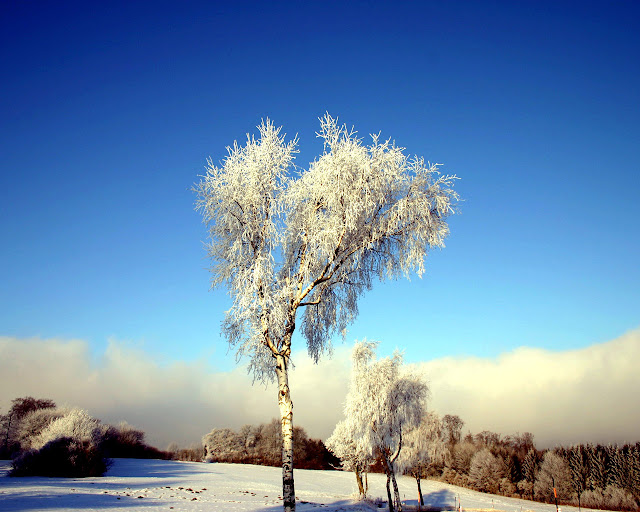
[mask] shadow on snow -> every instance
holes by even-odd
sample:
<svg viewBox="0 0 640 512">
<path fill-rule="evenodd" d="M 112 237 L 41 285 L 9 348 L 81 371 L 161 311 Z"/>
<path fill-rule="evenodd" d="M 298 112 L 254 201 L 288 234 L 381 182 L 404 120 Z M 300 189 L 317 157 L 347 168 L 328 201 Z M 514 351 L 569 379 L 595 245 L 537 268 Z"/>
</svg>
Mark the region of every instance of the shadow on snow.
<svg viewBox="0 0 640 512">
<path fill-rule="evenodd" d="M 3 512 L 34 511 L 65 509 L 85 510 L 90 509 L 121 509 L 128 510 L 138 507 L 148 505 L 144 500 L 128 497 L 117 498 L 113 495 L 101 494 L 90 494 L 80 493 L 71 495 L 67 494 L 43 494 L 35 495 L 26 489 L 24 492 L 13 492 L 9 495 L 0 495 L 1 504 L 0 508 Z"/>
<path fill-rule="evenodd" d="M 328 509 L 332 511 L 357 512 L 371 512 L 377 510 L 387 510 L 387 505 L 386 501 L 381 503 L 382 507 L 378 507 L 374 504 L 366 501 L 340 500 L 328 503 L 319 503 L 296 500 L 296 512 L 310 512 L 316 510 Z M 455 506 L 455 493 L 449 490 L 443 489 L 422 495 L 423 497 L 424 505 L 420 508 L 424 511 L 441 511 L 454 510 Z M 403 506 L 410 510 L 418 510 L 418 500 L 403 500 Z M 278 512 L 282 511 L 282 504 L 270 507 L 260 508 L 258 512 Z"/>
<path fill-rule="evenodd" d="M 192 475 L 202 475 L 204 468 L 208 474 L 219 474 L 219 472 L 214 470 L 215 465 L 203 463 L 158 460 L 156 459 L 115 459 L 114 463 L 104 476 L 107 477 L 130 478 L 166 478 L 175 479 L 186 478 Z"/>
<path fill-rule="evenodd" d="M 319 503 L 308 501 L 296 500 L 296 512 L 303 512 L 320 511 L 324 509 L 328 509 L 332 511 L 357 512 L 371 512 L 377 510 L 386 510 L 386 504 L 382 509 L 378 509 L 375 505 L 365 501 L 339 500 L 328 503 Z M 282 504 L 273 506 L 261 508 L 257 509 L 257 512 L 281 512 L 283 508 Z"/>
<path fill-rule="evenodd" d="M 450 490 L 444 489 L 424 494 L 423 495 L 424 506 L 422 508 L 426 510 L 454 510 L 455 506 L 455 493 Z M 417 508 L 417 500 L 412 502 Z"/>
</svg>

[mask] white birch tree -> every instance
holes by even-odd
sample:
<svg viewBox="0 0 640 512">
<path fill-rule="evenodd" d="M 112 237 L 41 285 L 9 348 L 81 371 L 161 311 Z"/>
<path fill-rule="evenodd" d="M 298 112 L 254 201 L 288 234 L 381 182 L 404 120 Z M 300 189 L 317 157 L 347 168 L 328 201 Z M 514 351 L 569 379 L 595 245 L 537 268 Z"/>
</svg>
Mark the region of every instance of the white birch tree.
<svg viewBox="0 0 640 512">
<path fill-rule="evenodd" d="M 369 467 L 376 461 L 370 452 L 357 443 L 355 437 L 358 432 L 358 429 L 352 420 L 346 419 L 337 424 L 332 434 L 327 440 L 325 444 L 327 448 L 337 457 L 341 460 L 343 469 L 347 471 L 353 471 L 355 475 L 360 498 L 366 498 L 367 487 L 363 480 L 363 475 L 366 477 Z"/>
<path fill-rule="evenodd" d="M 247 355 L 255 378 L 263 380 L 277 379 L 283 442 L 282 456 L 284 509 L 295 509 L 292 431 L 293 406 L 288 382 L 292 339 L 298 321 L 310 356 L 316 361 L 331 348 L 331 336 L 344 329 L 358 314 L 358 298 L 377 280 L 423 273 L 426 254 L 431 247 L 443 247 L 448 231 L 447 220 L 458 197 L 452 189 L 455 176 L 440 175 L 437 164 L 427 164 L 422 158 L 405 156 L 403 149 L 374 135 L 368 146 L 328 114 L 322 118 L 319 136 L 324 142 L 324 152 L 305 171 L 297 172 L 293 165 L 298 140 L 285 141 L 285 135 L 268 120 L 259 126 L 260 138 L 248 137 L 244 147 L 234 143 L 219 168 L 209 159 L 206 174 L 194 188 L 198 197 L 196 204 L 208 228 L 210 240 L 207 247 L 211 260 L 212 286 L 227 286 L 234 301 L 223 322 L 223 332 L 229 343 L 237 349 L 238 356 Z"/>
<path fill-rule="evenodd" d="M 428 470 L 432 464 L 444 462 L 447 449 L 446 443 L 448 438 L 442 421 L 435 412 L 427 412 L 423 416 L 419 424 L 414 428 L 408 431 L 403 437 L 403 448 L 396 462 L 398 469 L 401 473 L 407 473 L 416 479 L 418 494 L 418 511 L 424 504 L 421 488 L 421 479 L 426 478 Z"/>
<path fill-rule="evenodd" d="M 344 408 L 346 429 L 351 435 L 354 446 L 353 451 L 381 459 L 387 476 L 387 489 L 389 510 L 401 510 L 401 503 L 395 475 L 397 467 L 396 462 L 400 456 L 403 445 L 403 435 L 418 426 L 425 409 L 428 389 L 426 383 L 418 376 L 407 372 L 403 365 L 402 357 L 397 351 L 392 358 L 375 359 L 375 350 L 377 343 L 364 341 L 355 345 L 352 354 L 353 367 L 351 381 Z M 394 495 L 392 499 L 390 485 L 392 485 Z"/>
</svg>

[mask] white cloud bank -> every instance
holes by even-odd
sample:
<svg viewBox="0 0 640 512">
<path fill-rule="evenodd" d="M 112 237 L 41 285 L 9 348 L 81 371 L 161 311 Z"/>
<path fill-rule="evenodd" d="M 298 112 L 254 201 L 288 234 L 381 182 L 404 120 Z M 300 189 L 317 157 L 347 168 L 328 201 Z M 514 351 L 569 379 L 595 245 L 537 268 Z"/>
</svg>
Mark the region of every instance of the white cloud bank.
<svg viewBox="0 0 640 512">
<path fill-rule="evenodd" d="M 640 441 L 640 367 L 640 330 L 634 330 L 615 340 L 576 350 L 555 352 L 539 349 L 523 347 L 502 355 L 496 359 L 465 358 L 461 359 L 444 358 L 419 365 L 430 378 L 434 409 L 460 415 L 472 432 L 489 430 L 505 434 L 528 431 L 533 433 L 539 446 L 584 442 L 617 443 Z"/>
<path fill-rule="evenodd" d="M 149 355 L 116 342 L 111 342 L 98 364 L 92 364 L 87 343 L 83 341 L 0 338 L 0 412 L 6 412 L 12 398 L 27 396 L 53 399 L 56 403 L 82 407 L 107 422 L 126 421 L 144 430 L 150 443 L 162 448 L 173 440 L 184 446 L 195 442 L 214 427 L 238 427 L 243 424 L 265 422 L 278 415 L 275 386 L 252 385 L 244 367 L 228 372 L 212 372 L 205 364 L 181 363 L 165 366 L 158 364 Z M 622 442 L 639 440 L 640 409 L 637 404 L 640 393 L 640 330 L 635 330 L 615 340 L 578 350 L 557 352 L 523 347 L 494 359 L 470 358 L 445 358 L 417 364 L 429 380 L 431 391 L 430 407 L 443 414 L 458 414 L 473 433 L 488 429 L 503 434 L 528 431 L 533 433 L 539 446 L 582 442 Z M 326 438 L 342 415 L 342 405 L 348 384 L 350 367 L 348 349 L 338 349 L 332 358 L 315 365 L 304 355 L 298 355 L 291 379 L 296 424 L 303 426 L 311 436 Z"/>
<path fill-rule="evenodd" d="M 244 424 L 267 422 L 278 415 L 276 385 L 253 384 L 244 366 L 229 372 L 213 372 L 203 363 L 177 363 L 162 366 L 147 354 L 121 343 L 110 341 L 98 364 L 92 364 L 88 343 L 80 340 L 0 338 L 0 414 L 7 411 L 13 398 L 28 396 L 53 399 L 58 405 L 71 405 L 84 408 L 105 422 L 114 423 L 124 420 L 146 432 L 148 442 L 164 449 L 172 440 L 183 446 L 197 442 L 214 427 L 239 427 Z M 307 356 L 300 356 L 290 379 L 295 409 L 295 421 L 315 437 L 327 437 L 343 411 L 341 405 L 349 379 L 349 360 L 347 351 L 343 349 L 339 356 L 314 365 Z"/>
</svg>

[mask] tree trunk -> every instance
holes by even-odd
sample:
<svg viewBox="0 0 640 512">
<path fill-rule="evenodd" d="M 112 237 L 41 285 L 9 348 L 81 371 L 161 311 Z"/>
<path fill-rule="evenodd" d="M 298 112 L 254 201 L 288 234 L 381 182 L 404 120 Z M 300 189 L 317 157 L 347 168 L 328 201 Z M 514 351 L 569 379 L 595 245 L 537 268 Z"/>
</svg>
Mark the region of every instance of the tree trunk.
<svg viewBox="0 0 640 512">
<path fill-rule="evenodd" d="M 385 463 L 385 471 L 387 475 L 387 492 L 390 500 L 391 500 L 391 496 L 389 488 L 389 480 L 391 480 L 394 489 L 395 507 L 398 512 L 402 512 L 402 506 L 399 494 L 397 483 L 393 469 L 392 463 L 389 457 L 388 453 L 382 453 Z M 391 502 L 389 510 L 392 511 Z"/>
<path fill-rule="evenodd" d="M 391 477 L 393 485 L 396 508 L 397 512 L 402 512 L 402 504 L 400 499 L 399 492 L 395 475 L 392 471 L 391 473 Z"/>
<path fill-rule="evenodd" d="M 403 443 L 402 428 L 399 428 L 399 441 L 397 449 L 395 453 L 389 458 L 388 456 L 386 459 L 387 464 L 391 477 L 393 483 L 396 508 L 398 512 L 402 512 L 402 505 L 399 494 L 397 483 L 395 476 L 395 472 L 393 468 L 393 464 L 397 459 L 399 455 L 402 448 Z"/>
<path fill-rule="evenodd" d="M 4 443 L 5 449 L 7 454 L 9 454 L 9 447 L 8 443 L 13 413 L 10 412 L 7 416 L 7 422 L 6 433 Z"/>
<path fill-rule="evenodd" d="M 355 472 L 355 474 L 360 495 L 360 497 L 365 497 L 366 495 L 362 479 L 361 473 L 356 467 Z"/>
<path fill-rule="evenodd" d="M 390 489 L 390 475 L 388 471 L 387 473 L 386 487 L 388 498 L 388 508 L 389 512 L 394 512 L 393 502 Z"/>
<path fill-rule="evenodd" d="M 418 510 L 420 511 L 422 506 L 424 506 L 424 502 L 421 490 L 421 480 L 420 475 L 416 476 L 417 485 L 419 497 L 418 504 Z"/>
<path fill-rule="evenodd" d="M 278 393 L 278 400 L 281 417 L 282 447 L 283 502 L 285 512 L 295 512 L 295 498 L 293 464 L 293 404 L 291 400 L 290 391 L 288 381 L 288 360 L 283 355 L 276 355 L 276 372 L 279 386 Z"/>
</svg>

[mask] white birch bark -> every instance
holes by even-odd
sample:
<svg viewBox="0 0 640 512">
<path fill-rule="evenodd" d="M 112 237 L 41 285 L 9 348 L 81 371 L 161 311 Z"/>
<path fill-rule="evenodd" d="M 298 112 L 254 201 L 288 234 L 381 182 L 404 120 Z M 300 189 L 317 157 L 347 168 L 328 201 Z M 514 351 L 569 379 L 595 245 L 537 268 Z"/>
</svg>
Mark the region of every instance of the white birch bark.
<svg viewBox="0 0 640 512">
<path fill-rule="evenodd" d="M 282 438 L 282 467 L 283 489 L 283 503 L 285 512 L 291 512 L 295 510 L 295 496 L 293 466 L 293 405 L 290 394 L 290 390 L 288 382 L 288 363 L 286 358 L 281 355 L 276 355 L 276 370 L 278 382 L 278 401 L 281 418 Z"/>
</svg>

